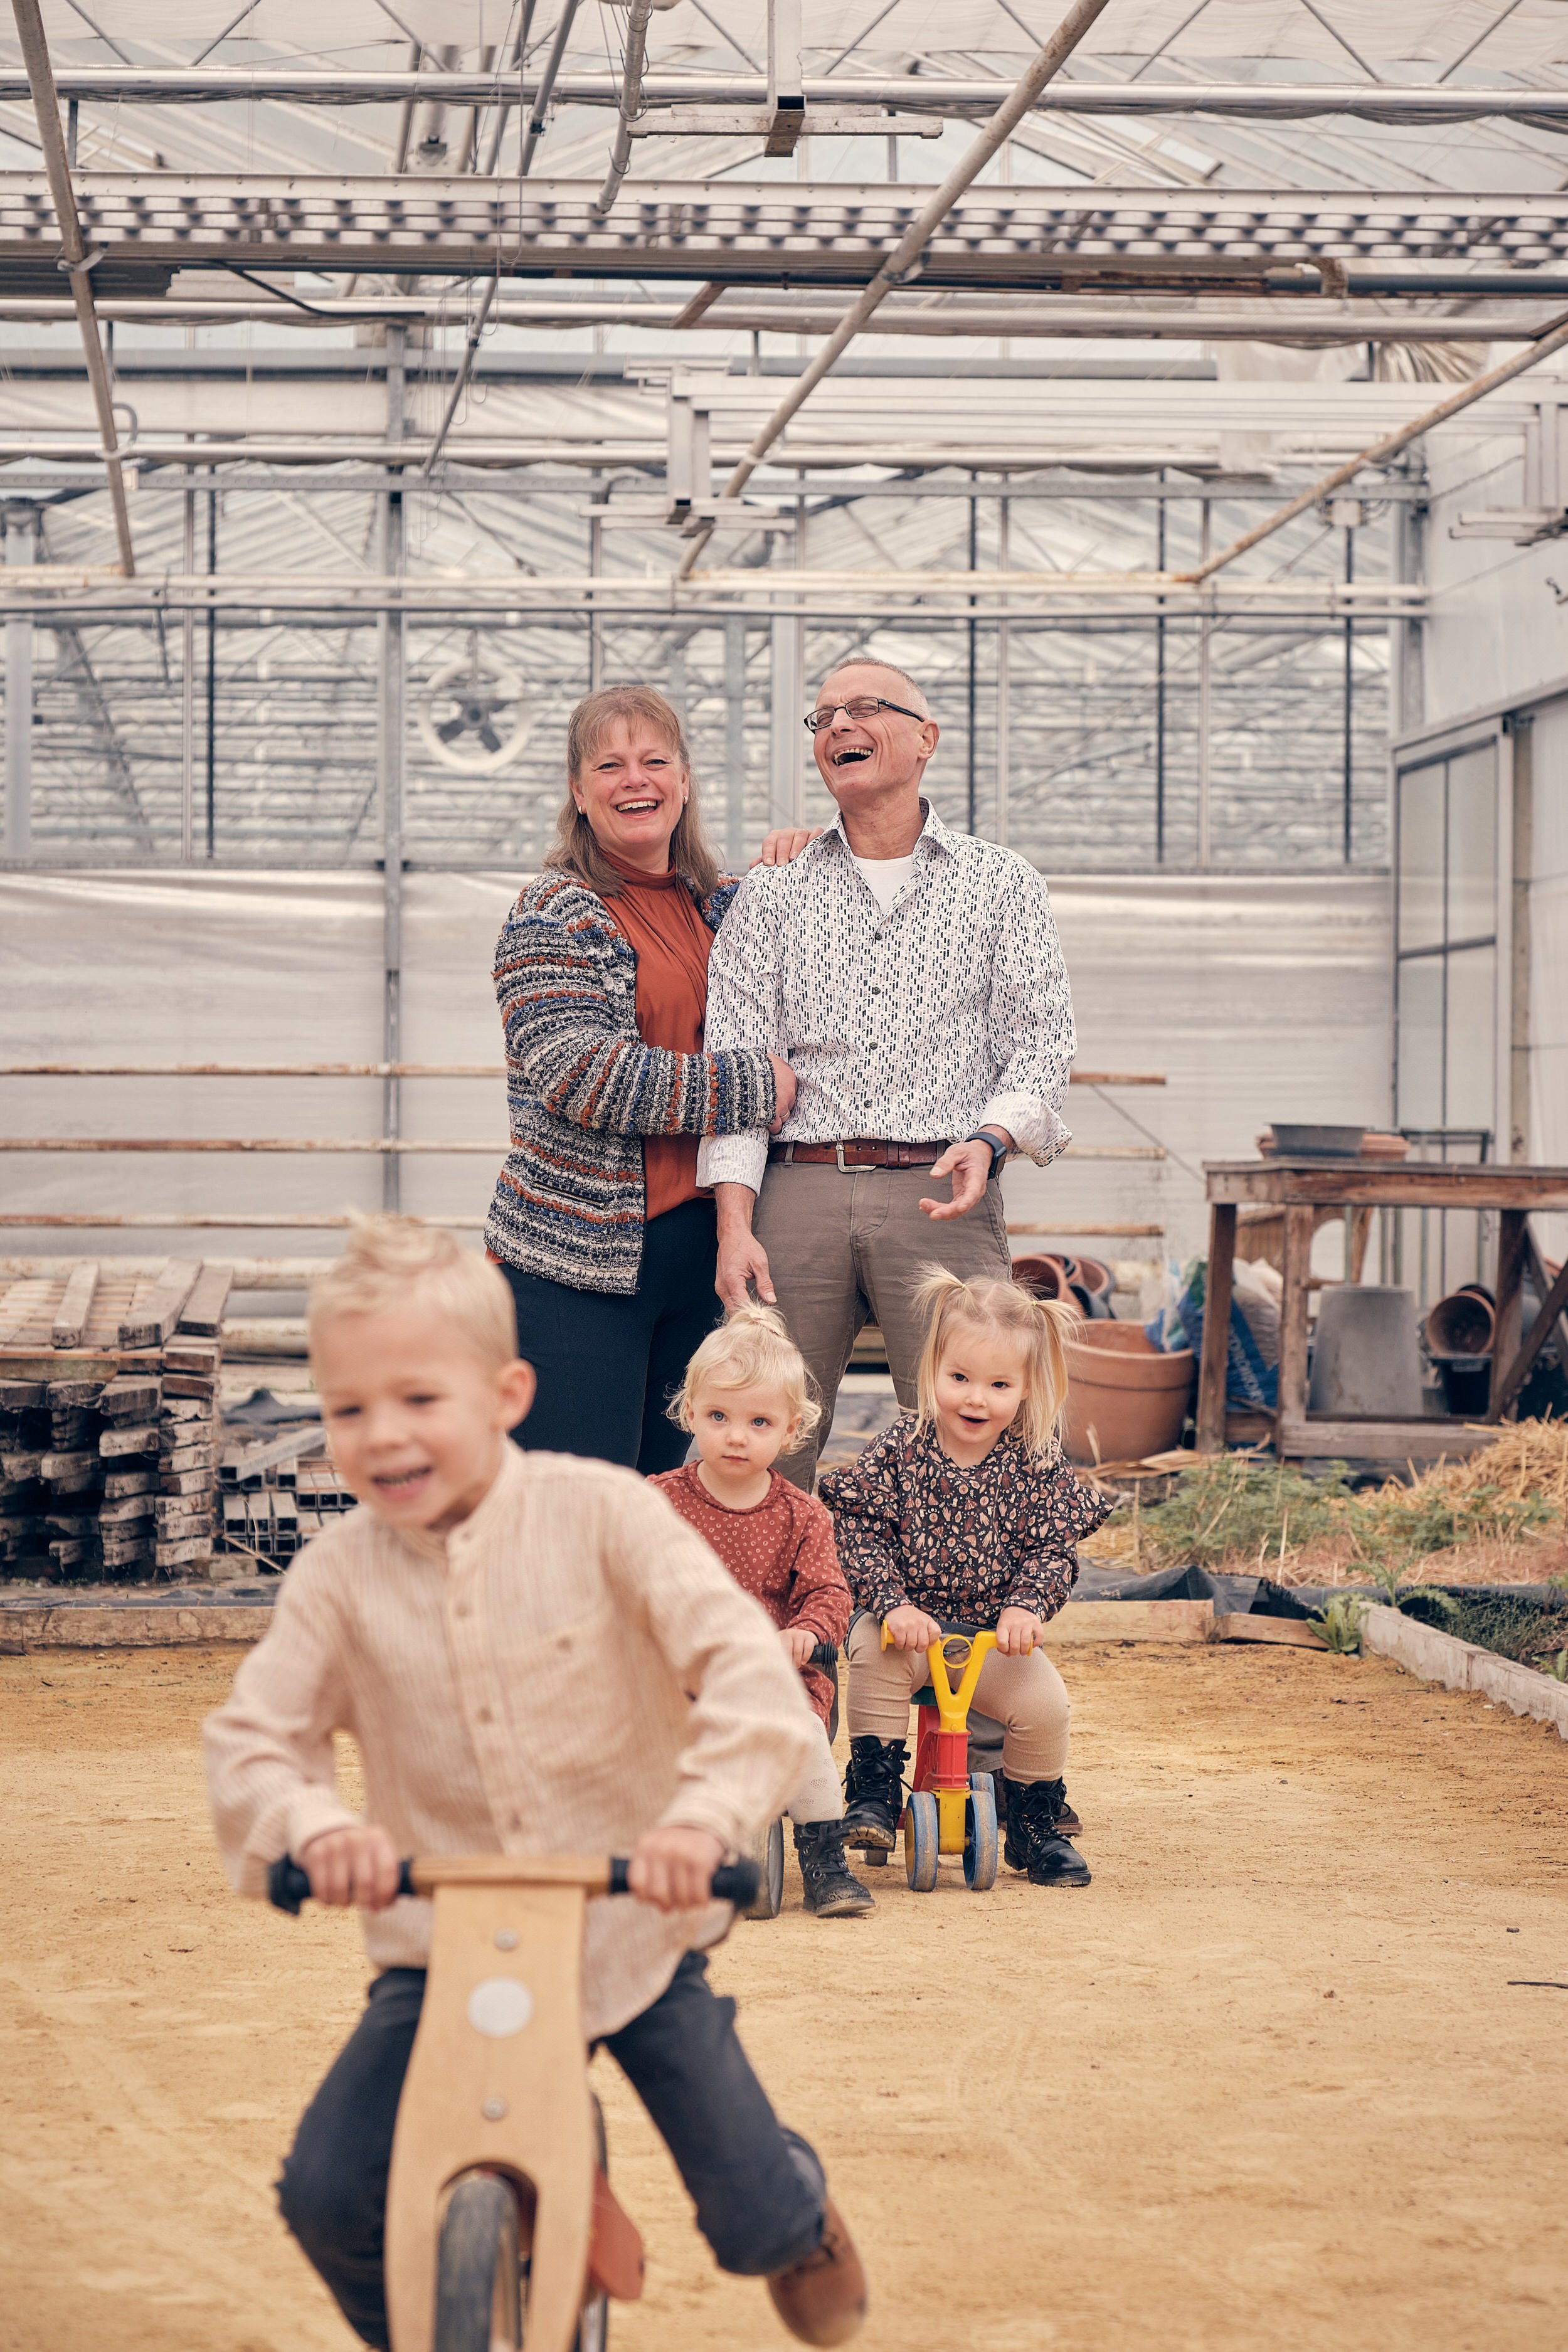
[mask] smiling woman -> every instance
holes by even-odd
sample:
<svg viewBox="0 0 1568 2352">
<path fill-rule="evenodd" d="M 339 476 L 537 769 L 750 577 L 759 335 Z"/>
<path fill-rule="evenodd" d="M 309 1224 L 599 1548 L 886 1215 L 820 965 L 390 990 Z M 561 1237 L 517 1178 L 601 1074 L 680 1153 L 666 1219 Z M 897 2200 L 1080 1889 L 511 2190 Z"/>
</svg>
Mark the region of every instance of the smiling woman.
<svg viewBox="0 0 1568 2352">
<path fill-rule="evenodd" d="M 498 943 L 494 973 L 506 1041 L 511 1148 L 498 1181 L 486 1244 L 513 1288 L 521 1351 L 540 1375 L 539 1404 L 516 1438 L 530 1447 L 595 1455 L 653 1472 L 676 1465 L 686 1444 L 664 1412 L 690 1355 L 716 1318 L 714 1208 L 696 1181 L 699 1138 L 768 1128 L 788 1114 L 795 1086 L 788 1063 L 763 1050 L 703 1051 L 709 950 L 737 884 L 721 874 L 700 827 L 689 757 L 678 713 L 654 688 L 632 684 L 591 694 L 574 710 L 567 735 L 568 791 L 544 873 L 519 897 Z"/>
</svg>

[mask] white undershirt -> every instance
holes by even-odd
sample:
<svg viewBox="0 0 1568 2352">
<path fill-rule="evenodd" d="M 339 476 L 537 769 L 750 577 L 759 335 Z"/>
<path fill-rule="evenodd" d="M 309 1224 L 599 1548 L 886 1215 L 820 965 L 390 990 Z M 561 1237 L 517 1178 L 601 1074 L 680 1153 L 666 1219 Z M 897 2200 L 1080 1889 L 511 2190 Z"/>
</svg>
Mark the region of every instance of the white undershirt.
<svg viewBox="0 0 1568 2352">
<path fill-rule="evenodd" d="M 854 861 L 878 901 L 881 912 L 885 915 L 890 912 L 896 896 L 912 871 L 914 857 L 912 852 L 905 856 L 888 859 L 872 860 L 855 856 Z"/>
</svg>

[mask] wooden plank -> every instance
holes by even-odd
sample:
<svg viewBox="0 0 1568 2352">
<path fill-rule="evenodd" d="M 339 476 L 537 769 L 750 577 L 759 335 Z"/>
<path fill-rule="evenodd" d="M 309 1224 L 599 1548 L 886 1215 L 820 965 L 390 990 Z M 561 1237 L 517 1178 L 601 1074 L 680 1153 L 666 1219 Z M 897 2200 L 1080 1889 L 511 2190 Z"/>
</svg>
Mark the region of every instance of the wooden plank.
<svg viewBox="0 0 1568 2352">
<path fill-rule="evenodd" d="M 1205 1163 L 1206 1195 L 1212 1202 L 1341 1206 L 1420 1206 L 1454 1210 L 1468 1208 L 1516 1209 L 1521 1211 L 1568 1210 L 1568 1169 L 1481 1163 L 1279 1162 L 1263 1160 L 1236 1163 Z"/>
<path fill-rule="evenodd" d="M 233 1280 L 233 1267 L 221 1263 L 205 1262 L 178 1319 L 179 1333 L 216 1339 L 221 1332 L 224 1314 Z"/>
<path fill-rule="evenodd" d="M 61 1300 L 55 1312 L 51 1335 L 54 1349 L 74 1349 L 81 1344 L 100 1281 L 100 1267 L 97 1262 L 84 1260 L 68 1276 Z"/>
<path fill-rule="evenodd" d="M 1212 1639 L 1215 1613 L 1212 1601 L 1071 1601 L 1046 1625 L 1046 1646 L 1063 1641 L 1151 1641 L 1203 1643 Z"/>
<path fill-rule="evenodd" d="M 1278 1444 L 1281 1458 L 1356 1458 L 1396 1464 L 1462 1457 L 1498 1442 L 1496 1427 L 1433 1416 L 1393 1421 L 1306 1415 L 1280 1422 Z"/>
<path fill-rule="evenodd" d="M 1204 1340 L 1198 1391 L 1196 1451 L 1213 1454 L 1224 1450 L 1229 1326 L 1233 1289 L 1237 1214 L 1234 1205 L 1215 1202 L 1210 1212 L 1210 1237 L 1205 1301 Z"/>
<path fill-rule="evenodd" d="M 123 1348 L 162 1348 L 174 1333 L 182 1313 L 202 1272 L 202 1260 L 170 1260 L 152 1292 L 120 1326 L 119 1339 Z"/>
<path fill-rule="evenodd" d="M 1215 1640 L 1310 1648 L 1322 1651 L 1328 1645 L 1307 1621 L 1247 1612 L 1224 1612 L 1215 1615 Z"/>
<path fill-rule="evenodd" d="M 1527 1225 L 1523 1212 L 1507 1209 L 1500 1218 L 1494 1309 L 1495 1321 L 1487 1421 L 1496 1423 L 1502 1417 L 1502 1385 L 1521 1352 L 1521 1288 Z"/>
<path fill-rule="evenodd" d="M 1511 1406 L 1529 1377 L 1537 1358 L 1555 1329 L 1561 1349 L 1568 1339 L 1568 1322 L 1564 1321 L 1563 1310 L 1568 1305 L 1568 1261 L 1564 1262 L 1550 1287 L 1544 1286 L 1542 1270 L 1536 1275 L 1544 1291 L 1541 1308 L 1533 1321 L 1530 1332 L 1500 1380 L 1497 1369 L 1498 1357 L 1495 1352 L 1492 1393 L 1488 1414 L 1489 1422 L 1498 1422 Z M 1541 1261 L 1526 1232 L 1527 1255 L 1540 1270 Z M 1568 1349 L 1563 1359 L 1568 1364 Z"/>
</svg>

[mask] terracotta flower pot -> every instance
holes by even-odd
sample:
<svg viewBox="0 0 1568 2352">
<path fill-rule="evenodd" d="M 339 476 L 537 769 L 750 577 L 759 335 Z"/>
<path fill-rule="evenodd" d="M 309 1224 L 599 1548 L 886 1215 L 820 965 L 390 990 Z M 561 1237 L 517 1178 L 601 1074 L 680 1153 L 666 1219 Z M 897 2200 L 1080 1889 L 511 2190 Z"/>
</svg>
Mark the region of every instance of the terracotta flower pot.
<svg viewBox="0 0 1568 2352">
<path fill-rule="evenodd" d="M 1180 1437 L 1194 1380 L 1195 1361 L 1192 1349 L 1163 1352 L 1155 1349 L 1140 1325 L 1105 1320 L 1085 1324 L 1065 1345 L 1070 1383 L 1063 1424 L 1063 1442 L 1069 1460 L 1078 1463 L 1133 1460 L 1173 1447 Z"/>
<path fill-rule="evenodd" d="M 1012 1262 L 1013 1280 L 1035 1297 L 1045 1299 L 1063 1299 L 1073 1304 L 1067 1267 L 1061 1258 L 1053 1255 L 1031 1255 L 1014 1258 Z"/>
<path fill-rule="evenodd" d="M 1467 1286 L 1437 1301 L 1426 1316 L 1426 1329 L 1429 1352 L 1436 1359 L 1490 1355 L 1496 1323 L 1492 1303 L 1479 1286 Z"/>
</svg>

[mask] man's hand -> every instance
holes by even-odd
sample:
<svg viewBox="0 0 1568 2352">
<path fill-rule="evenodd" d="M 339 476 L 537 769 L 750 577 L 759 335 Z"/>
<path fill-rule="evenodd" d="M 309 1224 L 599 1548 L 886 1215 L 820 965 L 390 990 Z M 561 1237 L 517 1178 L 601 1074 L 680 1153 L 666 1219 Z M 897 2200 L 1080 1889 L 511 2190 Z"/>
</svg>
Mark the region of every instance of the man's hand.
<svg viewBox="0 0 1568 2352">
<path fill-rule="evenodd" d="M 922 1197 L 920 1202 L 921 1210 L 935 1221 L 952 1220 L 967 1214 L 984 1199 L 993 1165 L 993 1156 L 987 1144 L 977 1140 L 952 1144 L 934 1164 L 930 1172 L 933 1181 L 951 1174 L 952 1184 L 951 1202 Z M 1009 1151 L 1014 1147 L 1011 1135 L 999 1129 L 990 1129 Z"/>
<path fill-rule="evenodd" d="M 797 1079 L 791 1065 L 783 1057 L 770 1052 L 768 1058 L 773 1069 L 775 1089 L 775 1102 L 774 1114 L 769 1125 L 769 1133 L 777 1134 L 793 1109 L 797 1091 Z"/>
<path fill-rule="evenodd" d="M 751 1302 L 750 1284 L 754 1282 L 757 1298 L 765 1305 L 776 1305 L 776 1296 L 771 1282 L 766 1251 L 751 1231 L 754 1196 L 748 1186 L 735 1182 L 721 1182 L 716 1186 L 718 1255 L 715 1287 L 725 1307 L 731 1311 Z"/>
<path fill-rule="evenodd" d="M 386 1832 L 374 1823 L 326 1832 L 309 1841 L 298 1858 L 310 1880 L 312 1897 L 322 1905 L 338 1907 L 353 1906 L 373 1911 L 385 1910 L 397 1896 L 401 1861 L 396 1845 Z"/>
<path fill-rule="evenodd" d="M 673 1825 L 650 1830 L 638 1843 L 630 1860 L 628 1881 L 632 1893 L 639 1900 L 665 1912 L 700 1908 L 710 1901 L 712 1874 L 724 1858 L 724 1849 L 713 1833 L 696 1828 Z"/>
<path fill-rule="evenodd" d="M 768 831 L 753 866 L 781 866 L 794 861 L 806 846 L 820 836 L 823 827 L 779 827 Z"/>
<path fill-rule="evenodd" d="M 792 1664 L 798 1668 L 809 1664 L 818 1638 L 809 1629 L 800 1626 L 781 1628 L 780 1639 L 785 1654 Z"/>
<path fill-rule="evenodd" d="M 940 1623 L 916 1606 L 905 1604 L 892 1610 L 883 1622 L 892 1647 L 903 1651 L 926 1651 L 942 1637 Z"/>
<path fill-rule="evenodd" d="M 1027 1656 L 1043 1642 L 1045 1629 L 1043 1622 L 1036 1612 L 1018 1605 L 1010 1605 L 1002 1610 L 996 1628 L 996 1652 L 1006 1656 Z"/>
</svg>

